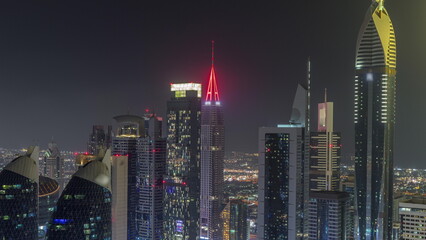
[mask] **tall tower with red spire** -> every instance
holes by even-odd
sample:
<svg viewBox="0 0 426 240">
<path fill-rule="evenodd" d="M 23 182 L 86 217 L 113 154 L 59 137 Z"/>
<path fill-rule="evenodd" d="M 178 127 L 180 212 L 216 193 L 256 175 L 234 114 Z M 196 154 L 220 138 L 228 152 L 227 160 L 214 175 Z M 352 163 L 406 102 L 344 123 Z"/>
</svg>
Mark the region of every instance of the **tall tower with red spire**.
<svg viewBox="0 0 426 240">
<path fill-rule="evenodd" d="M 200 239 L 212 239 L 216 240 L 223 239 L 223 235 L 220 216 L 223 206 L 223 179 L 224 159 L 225 137 L 225 132 L 223 116 L 223 110 L 220 101 L 215 72 L 214 63 L 214 41 L 212 41 L 212 63 L 207 90 L 204 104 L 202 105 L 201 124 L 201 184 L 200 219 Z"/>
</svg>

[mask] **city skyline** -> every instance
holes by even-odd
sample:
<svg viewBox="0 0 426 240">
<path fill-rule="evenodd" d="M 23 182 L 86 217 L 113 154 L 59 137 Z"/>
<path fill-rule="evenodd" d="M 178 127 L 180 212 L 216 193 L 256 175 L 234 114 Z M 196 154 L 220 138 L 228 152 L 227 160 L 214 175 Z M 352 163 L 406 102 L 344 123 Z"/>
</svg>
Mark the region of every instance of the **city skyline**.
<svg viewBox="0 0 426 240">
<path fill-rule="evenodd" d="M 256 152 L 256 129 L 260 126 L 272 126 L 287 119 L 295 84 L 304 78 L 306 57 L 310 54 L 312 61 L 313 104 L 321 99 L 322 91 L 318 86 L 326 85 L 336 105 L 336 130 L 342 131 L 344 160 L 354 153 L 353 144 L 352 110 L 353 98 L 346 93 L 353 91 L 353 67 L 355 59 L 354 46 L 358 29 L 370 0 L 352 2 L 332 1 L 325 3 L 316 3 L 312 1 L 285 4 L 271 3 L 260 6 L 248 3 L 243 6 L 231 3 L 227 11 L 222 12 L 224 5 L 217 3 L 208 8 L 199 4 L 186 3 L 179 7 L 172 4 L 168 6 L 121 3 L 115 11 L 112 4 L 89 4 L 88 9 L 99 8 L 98 13 L 84 9 L 75 25 L 66 30 L 72 18 L 68 15 L 80 4 L 76 1 L 68 10 L 57 4 L 31 7 L 48 14 L 43 17 L 30 12 L 33 8 L 22 8 L 14 3 L 3 3 L 4 8 L 27 17 L 11 21 L 11 13 L 6 13 L 0 18 L 9 18 L 0 24 L 6 30 L 0 42 L 2 55 L 0 59 L 0 77 L 5 84 L 0 91 L 0 106 L 5 112 L 0 130 L 11 138 L 0 138 L 0 147 L 22 147 L 35 144 L 45 145 L 53 135 L 60 148 L 71 150 L 85 149 L 86 136 L 93 123 L 110 123 L 113 116 L 128 112 L 140 115 L 146 107 L 157 110 L 160 116 L 164 116 L 169 82 L 183 81 L 206 82 L 208 77 L 209 42 L 214 38 L 218 47 L 218 78 L 223 79 L 224 110 L 227 117 L 227 150 Z M 419 0 L 406 3 L 399 1 L 389 0 L 385 3 L 393 19 L 398 36 L 399 54 L 397 120 L 396 125 L 395 166 L 424 168 L 425 164 L 419 157 L 424 146 L 422 141 L 409 141 L 410 137 L 426 128 L 421 124 L 411 124 L 412 119 L 401 117 L 414 115 L 412 108 L 403 106 L 415 106 L 421 100 L 426 72 L 423 67 L 425 47 L 421 43 L 426 40 L 425 30 L 416 26 L 426 20 L 422 13 L 426 3 Z M 31 104 L 38 106 L 31 111 L 35 117 L 30 124 L 15 118 Z M 154 23 L 159 19 L 178 9 L 172 16 L 178 20 L 173 23 L 165 20 Z M 126 88 L 111 99 L 109 91 L 118 89 L 116 82 Z M 426 117 L 426 110 L 419 109 L 415 117 L 422 123 Z M 296 15 L 300 8 L 306 9 L 309 16 L 306 21 Z M 33 93 L 32 97 L 16 98 L 16 93 L 21 91 Z M 291 27 L 290 18 L 301 20 L 302 27 Z M 54 116 L 47 114 L 53 109 L 62 113 Z M 24 38 L 27 34 L 39 30 L 40 34 Z M 87 118 L 74 119 L 77 114 L 84 114 Z M 31 136 L 24 142 L 20 141 L 24 135 Z M 253 109 L 259 112 L 255 115 L 268 117 L 253 117 Z M 273 104 L 278 94 L 280 105 Z M 73 119 L 65 128 L 64 123 L 68 119 Z M 99 31 L 90 31 L 100 24 Z M 101 110 L 89 112 L 99 106 Z M 137 10 L 128 10 L 130 5 Z M 93 99 L 97 99 L 91 104 L 86 104 Z M 177 30 L 166 30 L 175 26 Z M 239 145 L 240 139 L 247 139 Z M 326 10 L 327 16 L 320 15 Z M 268 104 L 275 106 L 272 111 Z M 256 12 L 261 17 L 253 17 Z M 49 20 L 59 20 L 53 24 Z M 14 104 L 10 104 L 10 99 L 14 99 Z M 336 24 L 333 19 L 340 19 Z"/>
</svg>

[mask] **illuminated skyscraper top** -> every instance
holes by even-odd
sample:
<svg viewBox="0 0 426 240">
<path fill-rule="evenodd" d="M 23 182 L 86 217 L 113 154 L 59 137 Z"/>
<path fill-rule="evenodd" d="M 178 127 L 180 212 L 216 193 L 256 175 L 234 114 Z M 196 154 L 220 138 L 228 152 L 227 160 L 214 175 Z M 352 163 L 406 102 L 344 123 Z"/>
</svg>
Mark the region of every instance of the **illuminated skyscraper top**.
<svg viewBox="0 0 426 240">
<path fill-rule="evenodd" d="M 357 239 L 391 239 L 387 234 L 392 232 L 393 170 L 393 153 L 394 139 L 396 80 L 396 42 L 394 29 L 388 13 L 384 6 L 384 0 L 373 0 L 359 33 L 356 52 L 355 97 L 354 117 L 355 129 L 355 159 L 356 181 L 356 206 L 357 216 L 356 221 Z"/>
<path fill-rule="evenodd" d="M 212 41 L 212 65 L 209 80 L 205 102 L 206 100 L 206 105 L 210 105 L 213 101 L 216 105 L 220 105 L 220 100 L 219 95 L 216 78 L 214 66 L 214 41 Z"/>
</svg>

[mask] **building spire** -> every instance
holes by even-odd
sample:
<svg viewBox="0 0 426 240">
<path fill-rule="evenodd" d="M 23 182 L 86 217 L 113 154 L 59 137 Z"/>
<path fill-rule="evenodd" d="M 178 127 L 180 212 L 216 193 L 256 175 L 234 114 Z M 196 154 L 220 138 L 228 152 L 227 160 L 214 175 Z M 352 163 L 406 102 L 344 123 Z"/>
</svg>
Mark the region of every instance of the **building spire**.
<svg viewBox="0 0 426 240">
<path fill-rule="evenodd" d="M 324 103 L 327 103 L 327 88 L 325 88 L 324 97 Z"/>
<path fill-rule="evenodd" d="M 206 97 L 205 101 L 211 104 L 212 101 L 216 102 L 216 104 L 219 104 L 220 101 L 219 96 L 216 79 L 214 67 L 214 40 L 212 40 L 212 63 L 210 75 L 209 80 Z"/>
</svg>

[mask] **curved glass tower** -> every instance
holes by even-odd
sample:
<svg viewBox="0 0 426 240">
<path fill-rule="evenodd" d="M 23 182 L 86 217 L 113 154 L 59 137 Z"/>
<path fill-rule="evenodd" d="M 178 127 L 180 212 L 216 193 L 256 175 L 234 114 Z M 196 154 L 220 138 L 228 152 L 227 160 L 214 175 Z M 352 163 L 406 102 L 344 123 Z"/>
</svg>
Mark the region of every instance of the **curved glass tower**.
<svg viewBox="0 0 426 240">
<path fill-rule="evenodd" d="M 0 174 L 0 239 L 6 239 L 33 240 L 37 239 L 38 233 L 38 186 L 39 180 L 38 173 L 39 151 L 38 147 L 31 147 L 28 151 L 26 155 L 18 157 L 8 164 Z"/>
<path fill-rule="evenodd" d="M 356 205 L 357 217 L 356 220 L 356 239 L 389 239 L 392 227 L 393 173 L 393 157 L 395 110 L 396 59 L 396 43 L 394 29 L 388 13 L 384 7 L 384 0 L 373 0 L 365 18 L 358 37 L 356 56 L 355 97 L 355 114 L 354 118 L 355 126 L 355 158 L 356 180 Z"/>
<path fill-rule="evenodd" d="M 63 239 L 76 240 L 86 239 L 101 240 L 111 239 L 112 218 L 111 213 L 111 153 L 109 149 L 103 158 L 100 157 L 88 163 L 76 172 L 62 193 L 57 203 L 57 207 L 51 218 L 49 225 L 46 239 L 51 240 L 59 240 Z"/>
</svg>

